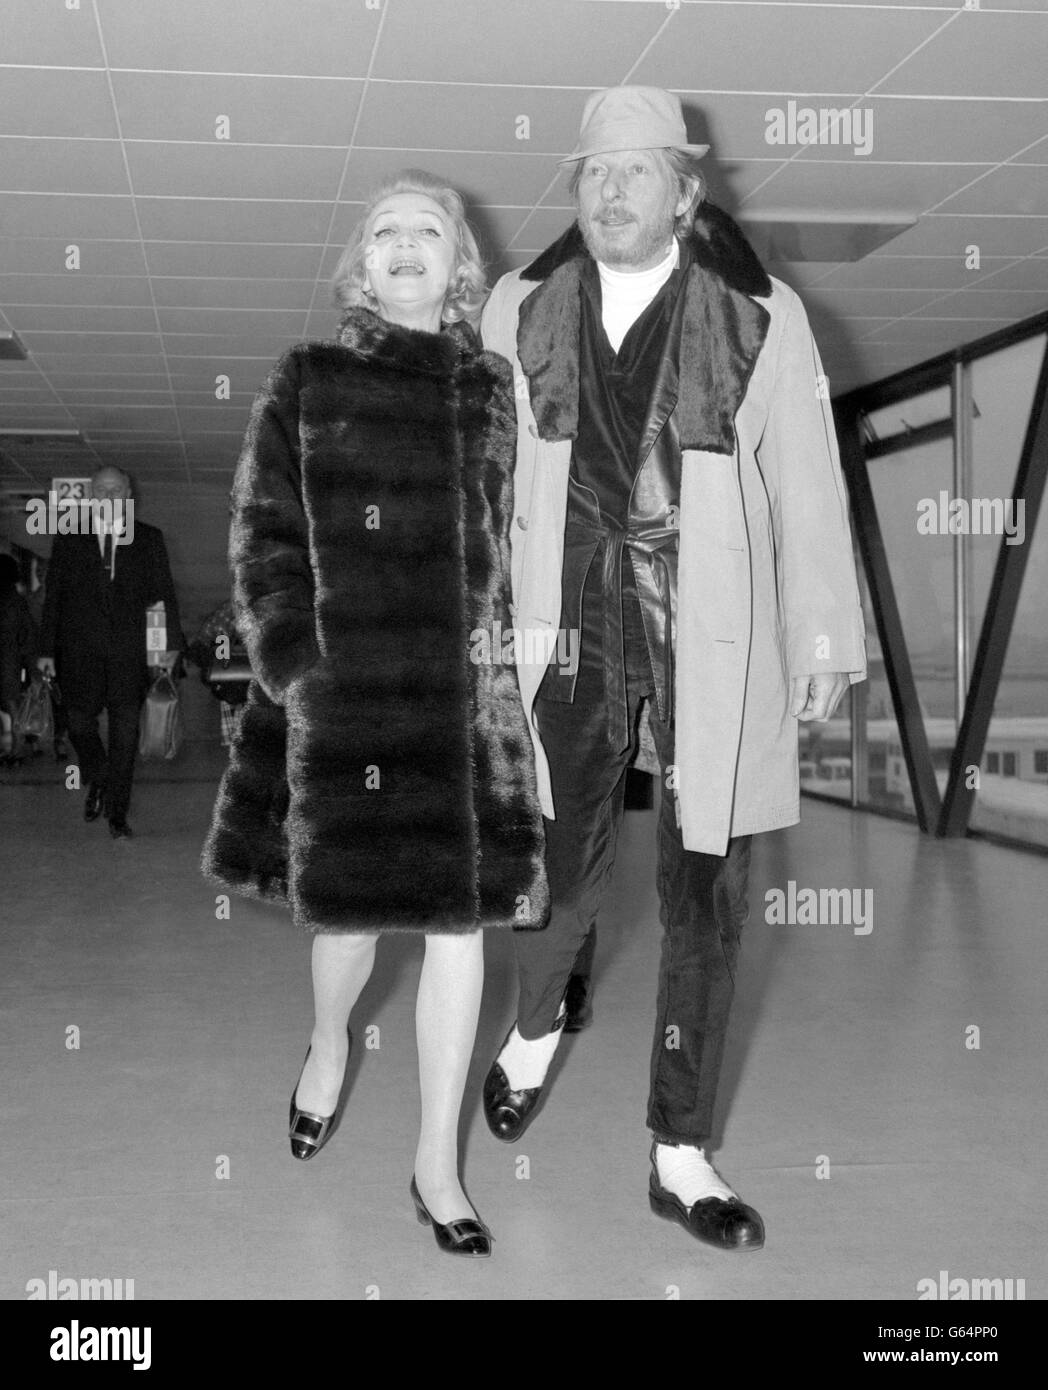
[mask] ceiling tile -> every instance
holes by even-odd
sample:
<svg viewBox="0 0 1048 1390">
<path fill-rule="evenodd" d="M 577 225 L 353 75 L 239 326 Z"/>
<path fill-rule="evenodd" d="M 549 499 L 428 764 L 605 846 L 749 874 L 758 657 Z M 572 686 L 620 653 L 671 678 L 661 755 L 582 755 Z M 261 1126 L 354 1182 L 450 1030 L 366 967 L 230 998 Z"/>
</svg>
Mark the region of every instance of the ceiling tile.
<svg viewBox="0 0 1048 1390">
<path fill-rule="evenodd" d="M 945 201 L 938 210 L 947 213 L 967 213 L 990 214 L 1004 210 L 1016 214 L 1048 215 L 1048 166 L 1006 165 L 991 172 L 974 184 Z"/>
<path fill-rule="evenodd" d="M 87 275 L 76 271 L 50 275 L 0 274 L 0 304 L 13 306 L 32 304 L 117 306 L 150 305 L 150 282 L 144 277 Z"/>
<path fill-rule="evenodd" d="M 106 74 L 100 71 L 50 70 L 43 69 L 6 67 L 0 85 L 0 131 L 6 136 L 71 136 L 113 139 L 118 135 Z M 9 61 L 6 45 L 8 36 L 5 31 L 4 61 Z"/>
<path fill-rule="evenodd" d="M 1003 290 L 988 285 L 985 289 L 976 286 L 944 297 L 936 303 L 934 313 L 947 316 L 961 314 L 969 317 L 1011 317 L 1021 319 L 1037 315 L 1048 309 L 1048 287 L 1033 291 Z"/>
<path fill-rule="evenodd" d="M 271 361 L 288 348 L 300 340 L 298 333 L 274 334 L 256 333 L 239 335 L 235 334 L 216 335 L 181 333 L 165 333 L 165 344 L 169 359 L 190 356 L 199 353 L 225 361 L 226 366 L 217 368 L 228 373 L 231 365 L 229 360 L 244 357 L 260 357 Z"/>
<path fill-rule="evenodd" d="M 154 334 L 156 327 L 156 317 L 151 307 L 57 306 L 13 306 L 9 312 L 13 323 L 20 335 L 28 343 L 28 334 L 54 332 L 99 334 L 134 333 Z"/>
<path fill-rule="evenodd" d="M 866 118 L 872 147 L 869 156 L 856 155 L 857 159 L 895 162 L 966 163 L 993 164 L 1009 158 L 1045 133 L 1048 116 L 1044 103 L 1030 102 L 945 99 L 882 98 L 877 94 L 858 103 L 871 114 Z M 842 147 L 829 144 L 805 146 L 804 159 L 840 157 Z M 816 108 L 816 101 L 805 97 L 799 104 Z M 834 105 L 820 100 L 819 106 Z"/>
<path fill-rule="evenodd" d="M 1048 293 L 1048 258 L 1032 257 L 1013 264 L 980 281 L 976 288 L 998 291 L 1009 290 L 1022 290 Z M 984 269 L 994 270 L 984 259 Z"/>
<path fill-rule="evenodd" d="M 66 399 L 70 393 L 109 392 L 123 392 L 136 395 L 140 391 L 167 392 L 167 376 L 162 372 L 143 372 L 132 375 L 125 372 L 77 372 L 62 370 L 48 372 L 47 377 L 57 391 Z"/>
<path fill-rule="evenodd" d="M 138 240 L 132 197 L 70 196 L 55 194 L 0 193 L 0 238 L 41 236 L 53 240 L 56 228 L 61 228 L 66 244 L 77 244 L 97 238 L 106 239 Z"/>
<path fill-rule="evenodd" d="M 916 226 L 904 232 L 885 249 L 892 254 L 901 254 L 954 256 L 963 262 L 969 246 L 977 246 L 983 258 L 1030 255 L 1048 246 L 1048 217 L 1010 217 L 1003 212 L 995 215 L 927 214 L 920 219 Z"/>
<path fill-rule="evenodd" d="M 389 82 L 371 82 L 354 143 L 356 147 L 407 148 L 418 145 L 422 135 L 427 149 L 545 153 L 553 157 L 568 153 L 575 146 L 584 99 L 580 91 L 537 88 Z M 420 130 L 418 112 L 425 111 L 424 127 Z"/>
<path fill-rule="evenodd" d="M 112 67 L 229 73 L 279 73 L 337 77 L 363 77 L 381 14 L 363 3 L 346 4 L 344 0 L 309 0 L 308 8 L 253 0 L 224 0 L 217 6 L 210 0 L 179 0 L 176 8 L 164 0 L 97 0 L 110 63 Z"/>
<path fill-rule="evenodd" d="M 909 59 L 883 83 L 881 91 L 959 96 L 1044 98 L 1045 92 L 1043 56 L 1048 38 L 1044 13 L 988 13 L 980 9 L 967 10 L 960 8 L 952 21 L 926 46 Z M 937 26 L 942 18 L 928 15 Z M 1031 55 L 1042 55 L 1040 61 L 1031 61 Z"/>
<path fill-rule="evenodd" d="M 147 241 L 146 246 L 150 271 L 154 277 L 208 277 L 229 278 L 241 276 L 249 278 L 283 280 L 314 279 L 320 256 L 320 247 L 284 245 L 264 245 Z"/>
<path fill-rule="evenodd" d="M 177 308 L 238 309 L 258 308 L 273 309 L 299 309 L 303 312 L 308 308 L 314 284 L 314 279 L 260 279 L 238 278 L 171 277 L 154 279 L 153 288 L 157 306 Z M 0 277 L 0 298 L 3 293 L 3 277 Z"/>
<path fill-rule="evenodd" d="M 448 180 L 469 203 L 479 202 L 510 206 L 529 205 L 538 199 L 557 172 L 548 156 L 519 150 L 511 153 L 475 153 L 451 154 L 415 149 L 382 151 L 353 150 L 340 203 L 364 200 L 387 177 L 407 167 L 421 168 Z"/>
<path fill-rule="evenodd" d="M 331 214 L 331 202 L 278 202 L 259 200 L 196 200 L 189 198 L 141 198 L 136 199 L 145 241 L 284 242 L 311 245 L 324 243 Z M 3 211 L 3 200 L 0 196 L 0 217 Z"/>
<path fill-rule="evenodd" d="M 668 16 L 664 4 L 604 4 L 599 7 L 587 0 L 530 0 L 526 5 L 513 0 L 461 0 L 453 6 L 442 5 L 435 23 L 433 0 L 399 0 L 389 5 L 373 71 L 375 77 L 463 83 L 533 84 L 586 89 L 622 82 L 633 63 Z"/>
<path fill-rule="evenodd" d="M 286 310 L 194 308 L 164 308 L 159 311 L 161 330 L 166 335 L 211 333 L 245 335 L 255 333 L 267 335 L 298 333 L 302 325 L 304 309 L 296 312 Z"/>
<path fill-rule="evenodd" d="M 0 0 L 0 31 L 3 35 L 3 61 L 8 64 L 62 67 L 103 67 L 103 62 L 91 5 L 85 3 L 73 11 L 59 3 L 27 3 L 23 0 Z"/>
<path fill-rule="evenodd" d="M 110 373 L 128 377 L 163 375 L 164 359 L 158 341 L 154 350 L 123 353 L 113 352 L 92 352 L 85 346 L 79 351 L 69 351 L 68 339 L 65 343 L 66 351 L 50 351 L 42 349 L 33 355 L 41 369 L 49 374 L 53 371 L 56 377 L 87 372 L 103 374 Z"/>
<path fill-rule="evenodd" d="M 0 187 L 6 193 L 127 194 L 129 190 L 121 149 L 117 141 L 19 138 L 0 139 Z"/>
<path fill-rule="evenodd" d="M 146 269 L 141 247 L 138 239 L 123 241 L 91 241 L 78 235 L 76 241 L 79 251 L 80 271 L 72 271 L 65 268 L 70 240 L 51 237 L 29 238 L 0 238 L 0 267 L 8 273 L 79 275 L 112 275 L 145 276 Z M 70 213 L 67 205 L 66 221 Z"/>
<path fill-rule="evenodd" d="M 745 195 L 745 212 L 751 216 L 762 210 L 799 211 L 809 209 L 824 212 L 866 212 L 873 221 L 877 213 L 896 212 L 915 214 L 935 205 L 979 172 L 978 168 L 952 165 L 941 167 L 870 163 L 853 160 L 839 162 L 796 160 L 786 165 L 756 192 Z"/>
<path fill-rule="evenodd" d="M 139 196 L 274 199 L 335 199 L 346 154 L 344 150 L 273 146 L 214 145 L 178 144 L 131 144 L 126 148 L 134 192 Z"/>
<path fill-rule="evenodd" d="M 220 128 L 228 144 L 348 145 L 364 85 L 354 80 L 310 82 L 297 77 L 253 77 L 207 74 L 116 72 L 113 81 L 124 140 L 202 141 L 219 143 L 216 133 Z M 229 126 L 218 127 L 223 116 Z"/>
<path fill-rule="evenodd" d="M 887 289 L 832 287 L 822 284 L 805 288 L 804 295 L 805 303 L 809 310 L 817 306 L 823 311 L 841 317 L 898 317 L 917 310 L 937 297 L 937 291 L 928 289 Z"/>
<path fill-rule="evenodd" d="M 841 6 L 701 4 L 685 6 L 673 13 L 671 21 L 629 80 L 633 82 L 667 87 L 695 95 L 737 87 L 741 90 L 804 93 L 825 91 L 828 54 L 832 54 L 833 85 L 837 93 L 862 94 L 941 25 L 943 16 L 932 10 L 892 11 L 889 21 L 878 7 Z"/>
<path fill-rule="evenodd" d="M 885 255 L 869 257 L 859 262 L 834 267 L 820 283 L 820 288 L 843 286 L 860 289 L 948 290 L 962 288 L 981 273 L 967 268 L 962 257 L 950 257 Z"/>
<path fill-rule="evenodd" d="M 154 333 L 115 332 L 77 333 L 53 331 L 28 331 L 21 335 L 34 357 L 47 353 L 68 352 L 74 344 L 77 352 L 85 354 L 102 354 L 123 353 L 136 355 L 154 353 L 160 348 L 159 337 Z"/>
</svg>

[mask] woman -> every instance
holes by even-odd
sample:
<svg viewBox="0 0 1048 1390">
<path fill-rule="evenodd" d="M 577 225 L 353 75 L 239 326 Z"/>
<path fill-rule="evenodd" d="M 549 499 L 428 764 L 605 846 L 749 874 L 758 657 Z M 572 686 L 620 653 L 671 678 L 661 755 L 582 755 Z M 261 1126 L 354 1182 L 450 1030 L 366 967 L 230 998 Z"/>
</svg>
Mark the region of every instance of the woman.
<svg viewBox="0 0 1048 1390">
<path fill-rule="evenodd" d="M 456 1134 L 482 994 L 482 927 L 542 927 L 547 915 L 542 833 L 529 740 L 512 665 L 471 661 L 471 634 L 509 628 L 509 542 L 515 433 L 511 375 L 505 359 L 481 350 L 464 318 L 479 308 L 485 282 L 459 195 L 430 176 L 409 170 L 374 195 L 335 272 L 336 297 L 346 311 L 335 343 L 300 345 L 280 360 L 256 402 L 234 485 L 230 549 L 237 620 L 256 676 L 219 794 L 202 864 L 207 875 L 249 896 L 287 899 L 296 923 L 312 931 L 315 1021 L 306 1060 L 292 1099 L 290 1134 L 293 1155 L 308 1160 L 327 1142 L 337 1121 L 348 1051 L 347 1020 L 372 967 L 377 936 L 386 929 L 426 934 L 416 1014 L 422 1115 L 411 1190 L 420 1222 L 432 1222 L 440 1249 L 470 1255 L 490 1254 L 490 1236 L 461 1189 Z"/>
</svg>

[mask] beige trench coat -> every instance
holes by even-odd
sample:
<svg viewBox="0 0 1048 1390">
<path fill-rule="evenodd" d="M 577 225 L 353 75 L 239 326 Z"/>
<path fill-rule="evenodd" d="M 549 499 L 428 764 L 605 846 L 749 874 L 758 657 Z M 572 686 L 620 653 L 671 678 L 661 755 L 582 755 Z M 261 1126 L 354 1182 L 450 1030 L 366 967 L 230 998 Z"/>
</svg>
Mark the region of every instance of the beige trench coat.
<svg viewBox="0 0 1048 1390">
<path fill-rule="evenodd" d="M 822 367 L 803 306 L 791 288 L 773 278 L 771 297 L 759 300 L 772 320 L 735 421 L 735 456 L 687 449 L 683 452 L 675 661 L 676 785 L 684 846 L 691 850 L 724 855 L 730 837 L 790 826 L 799 819 L 798 720 L 789 713 L 790 677 L 841 671 L 854 683 L 866 677 L 865 632 L 855 572 L 846 496 Z M 570 440 L 540 440 L 516 348 L 518 307 L 537 286 L 516 271 L 499 280 L 483 313 L 483 344 L 508 358 L 514 367 L 518 431 L 512 551 L 512 580 L 520 689 L 533 740 L 543 812 L 555 818 L 548 763 L 535 723 L 533 706 L 550 642 L 559 624 Z"/>
</svg>

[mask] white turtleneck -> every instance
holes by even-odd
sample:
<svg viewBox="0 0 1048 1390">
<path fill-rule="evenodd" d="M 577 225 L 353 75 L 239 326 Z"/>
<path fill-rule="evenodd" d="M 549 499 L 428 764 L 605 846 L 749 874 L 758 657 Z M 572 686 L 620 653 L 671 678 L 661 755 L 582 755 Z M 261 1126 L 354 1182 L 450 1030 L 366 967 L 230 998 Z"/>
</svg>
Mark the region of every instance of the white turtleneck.
<svg viewBox="0 0 1048 1390">
<path fill-rule="evenodd" d="M 602 293 L 602 322 L 611 346 L 616 354 L 630 327 L 655 297 L 679 263 L 679 245 L 675 236 L 666 257 L 652 268 L 637 272 L 620 271 L 597 261 Z"/>
</svg>

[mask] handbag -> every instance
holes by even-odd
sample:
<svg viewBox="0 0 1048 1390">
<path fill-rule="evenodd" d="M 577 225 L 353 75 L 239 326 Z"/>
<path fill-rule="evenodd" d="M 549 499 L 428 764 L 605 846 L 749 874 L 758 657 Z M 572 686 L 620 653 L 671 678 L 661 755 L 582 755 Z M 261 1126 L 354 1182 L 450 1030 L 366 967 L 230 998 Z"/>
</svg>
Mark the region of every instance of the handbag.
<svg viewBox="0 0 1048 1390">
<path fill-rule="evenodd" d="M 27 737 L 41 741 L 53 739 L 53 719 L 50 690 L 45 680 L 33 679 L 21 698 L 14 716 L 13 725 L 16 744 Z"/>
<path fill-rule="evenodd" d="M 143 704 L 140 721 L 139 756 L 146 760 L 172 760 L 177 756 L 184 742 L 185 734 L 179 695 L 172 677 L 164 669 L 154 681 Z"/>
</svg>

